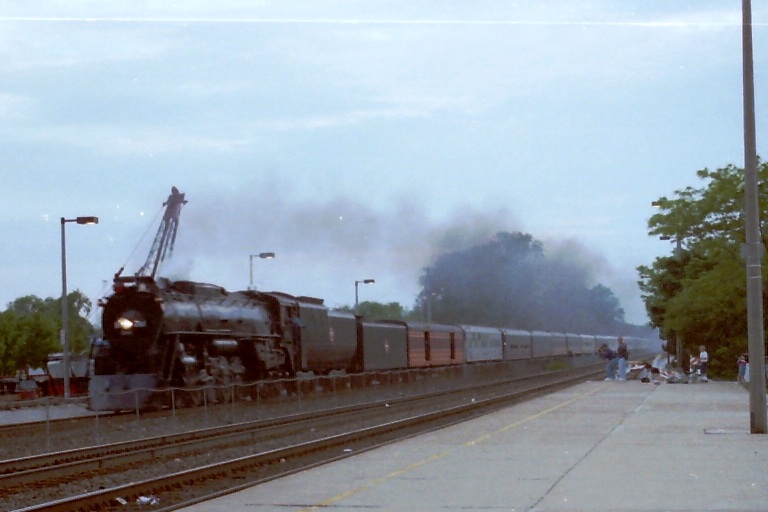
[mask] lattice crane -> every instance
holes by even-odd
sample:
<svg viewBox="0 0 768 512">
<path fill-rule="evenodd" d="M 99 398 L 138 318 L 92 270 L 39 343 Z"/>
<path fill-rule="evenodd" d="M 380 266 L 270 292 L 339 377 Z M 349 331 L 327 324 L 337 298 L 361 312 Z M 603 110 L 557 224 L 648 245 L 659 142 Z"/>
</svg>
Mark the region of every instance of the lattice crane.
<svg viewBox="0 0 768 512">
<path fill-rule="evenodd" d="M 153 280 L 156 278 L 161 263 L 172 255 L 174 245 L 178 228 L 179 219 L 182 206 L 188 202 L 185 198 L 185 194 L 179 192 L 176 187 L 172 187 L 171 193 L 168 198 L 163 204 L 166 208 L 147 258 L 145 262 L 134 276 L 137 277 L 147 277 Z M 124 268 L 121 268 L 115 276 L 115 280 L 118 280 Z"/>
</svg>

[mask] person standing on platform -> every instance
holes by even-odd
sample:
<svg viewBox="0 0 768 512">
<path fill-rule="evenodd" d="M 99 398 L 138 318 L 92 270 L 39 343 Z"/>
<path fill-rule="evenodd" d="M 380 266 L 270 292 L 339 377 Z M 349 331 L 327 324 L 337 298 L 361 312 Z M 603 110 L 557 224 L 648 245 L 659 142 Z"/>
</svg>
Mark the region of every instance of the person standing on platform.
<svg viewBox="0 0 768 512">
<path fill-rule="evenodd" d="M 628 348 L 623 338 L 624 337 L 618 337 L 618 343 L 616 353 L 618 361 L 618 380 L 622 381 L 626 380 L 627 372 L 627 363 L 629 356 Z"/>
<path fill-rule="evenodd" d="M 605 343 L 599 349 L 600 356 L 608 361 L 606 365 L 606 381 L 611 381 L 615 379 L 618 362 L 615 352 L 609 348 Z"/>
<path fill-rule="evenodd" d="M 745 374 L 747 362 L 747 354 L 741 354 L 737 361 L 737 367 L 738 371 L 737 378 L 737 383 L 745 383 Z"/>
<path fill-rule="evenodd" d="M 704 345 L 700 345 L 699 350 L 700 348 L 699 361 L 699 368 L 700 380 L 703 382 L 708 382 L 707 374 L 708 364 L 708 354 Z"/>
</svg>

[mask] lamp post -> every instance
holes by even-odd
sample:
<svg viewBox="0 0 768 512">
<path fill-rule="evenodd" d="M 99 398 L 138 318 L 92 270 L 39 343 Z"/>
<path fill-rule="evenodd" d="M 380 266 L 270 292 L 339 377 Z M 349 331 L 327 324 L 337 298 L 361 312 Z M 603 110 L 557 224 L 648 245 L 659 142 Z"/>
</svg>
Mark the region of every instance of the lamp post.
<svg viewBox="0 0 768 512">
<path fill-rule="evenodd" d="M 355 312 L 357 315 L 359 302 L 358 299 L 358 286 L 360 283 L 365 284 L 371 284 L 375 283 L 375 280 L 371 278 L 367 279 L 359 280 L 355 280 Z"/>
<path fill-rule="evenodd" d="M 676 333 L 676 345 L 675 349 L 677 365 L 682 368 L 682 340 L 679 334 Z M 675 252 L 674 251 L 675 257 L 679 262 L 682 258 L 682 237 L 680 233 L 676 233 L 674 238 L 676 243 Z M 650 205 L 654 208 L 661 208 L 664 206 L 661 201 L 653 201 Z M 658 238 L 661 240 L 672 240 L 672 237 L 668 235 L 663 235 Z M 667 348 L 667 363 L 669 363 L 669 351 Z"/>
<path fill-rule="evenodd" d="M 425 296 L 426 304 L 426 313 L 425 318 L 427 323 L 432 323 L 432 316 L 433 302 L 435 299 L 440 297 L 440 293 L 437 291 L 426 291 L 426 298 Z"/>
<path fill-rule="evenodd" d="M 73 219 L 67 219 L 61 216 L 61 257 L 62 279 L 62 294 L 61 298 L 62 304 L 62 318 L 61 341 L 63 348 L 64 386 L 64 398 L 70 398 L 70 351 L 68 335 L 68 307 L 67 292 L 66 269 L 66 253 L 65 230 L 65 224 L 69 222 L 74 222 L 78 224 L 98 224 L 98 217 L 92 216 L 86 217 L 77 217 Z"/>
<path fill-rule="evenodd" d="M 676 357 L 677 365 L 682 368 L 682 340 L 679 334 L 676 334 Z M 680 234 L 679 233 L 675 235 L 676 248 L 675 249 L 675 256 L 679 261 L 682 257 L 682 243 Z M 671 240 L 672 237 L 665 235 L 659 237 L 660 240 Z"/>
<path fill-rule="evenodd" d="M 251 254 L 249 258 L 250 258 L 250 273 L 249 290 L 254 290 L 253 283 L 253 259 L 256 257 L 263 259 L 271 259 L 275 258 L 275 252 L 264 252 L 257 254 Z"/>
</svg>

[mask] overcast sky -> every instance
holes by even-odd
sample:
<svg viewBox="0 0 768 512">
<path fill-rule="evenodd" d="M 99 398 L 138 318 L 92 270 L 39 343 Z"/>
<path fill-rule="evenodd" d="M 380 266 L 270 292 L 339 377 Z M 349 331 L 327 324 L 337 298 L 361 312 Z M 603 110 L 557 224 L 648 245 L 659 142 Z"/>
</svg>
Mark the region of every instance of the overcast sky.
<svg viewBox="0 0 768 512">
<path fill-rule="evenodd" d="M 740 0 L 494 0 L 205 1 L 163 2 L 31 1 L 1 0 L 0 5 L 0 152 L 2 251 L 0 255 L 0 305 L 22 296 L 57 297 L 61 294 L 61 217 L 99 216 L 98 226 L 66 225 L 69 290 L 79 289 L 95 301 L 108 292 L 114 273 L 125 264 L 127 273 L 135 272 L 146 257 L 162 205 L 174 185 L 186 196 L 174 258 L 164 272 L 237 290 L 250 286 L 250 254 L 271 251 L 275 260 L 253 260 L 254 287 L 322 297 L 331 306 L 354 303 L 354 281 L 373 277 L 377 283 L 360 288 L 360 300 L 397 301 L 410 308 L 418 291 L 418 276 L 446 246 L 446 232 L 457 246 L 483 240 L 499 231 L 523 231 L 544 242 L 548 252 L 578 258 L 594 269 L 593 280 L 614 290 L 632 323 L 647 322 L 637 286 L 636 268 L 672 251 L 671 244 L 646 235 L 652 201 L 687 186 L 700 186 L 694 171 L 744 163 Z M 758 153 L 768 146 L 768 6 L 753 1 Z"/>
</svg>

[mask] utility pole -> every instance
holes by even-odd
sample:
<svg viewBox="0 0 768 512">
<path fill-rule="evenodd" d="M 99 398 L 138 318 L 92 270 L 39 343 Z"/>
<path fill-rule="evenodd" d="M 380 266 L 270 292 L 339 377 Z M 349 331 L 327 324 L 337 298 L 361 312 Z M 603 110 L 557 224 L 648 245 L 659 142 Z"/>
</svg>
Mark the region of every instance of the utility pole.
<svg viewBox="0 0 768 512">
<path fill-rule="evenodd" d="M 757 180 L 757 162 L 752 32 L 751 0 L 742 0 L 743 73 L 744 143 L 745 167 L 745 214 L 746 242 L 743 253 L 746 260 L 748 343 L 750 371 L 750 431 L 754 434 L 765 434 L 768 429 L 766 414 L 765 367 L 761 262 L 763 253 L 761 245 Z"/>
</svg>

